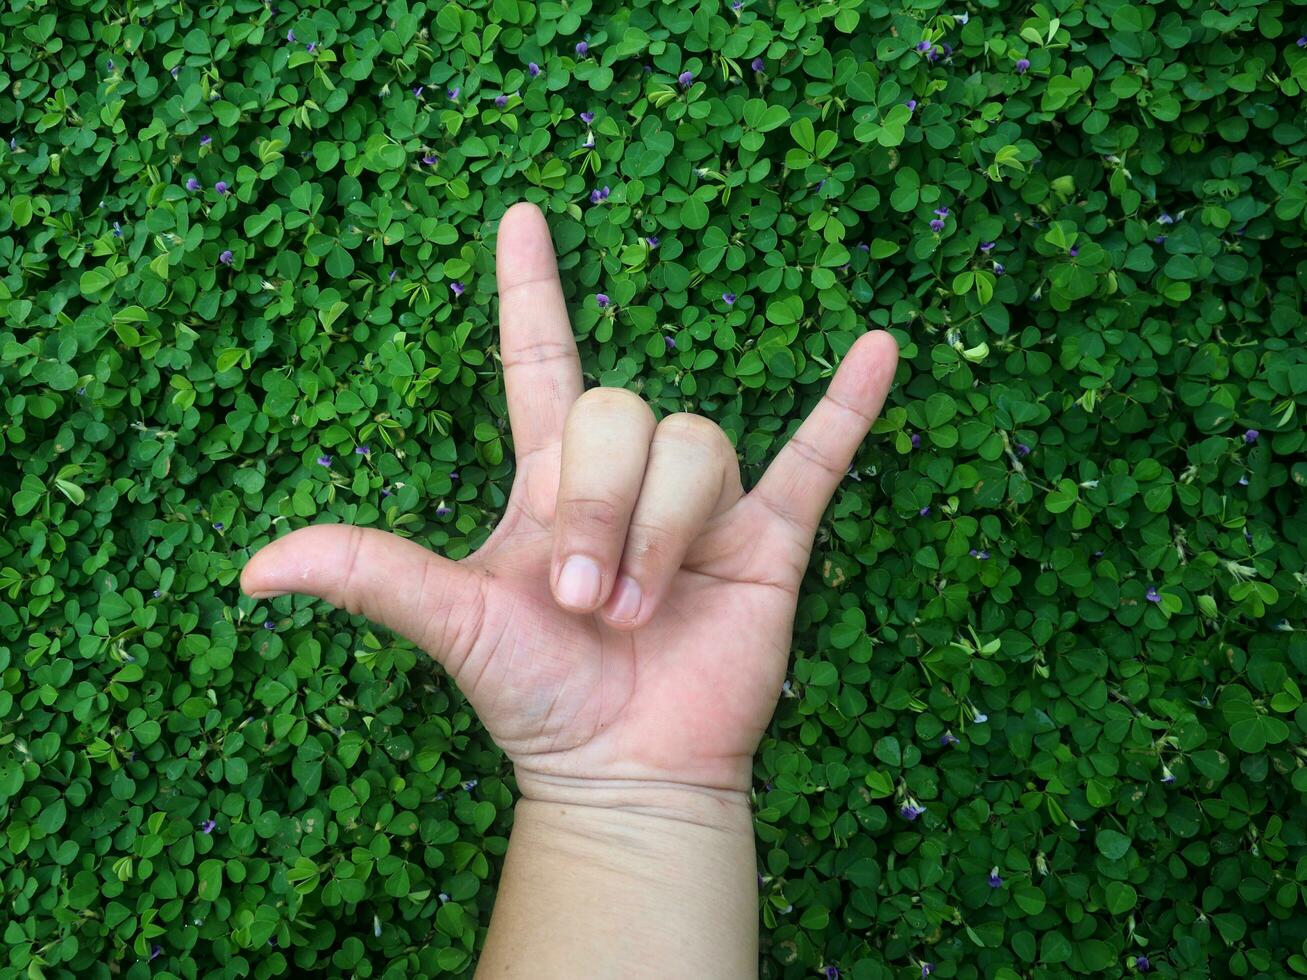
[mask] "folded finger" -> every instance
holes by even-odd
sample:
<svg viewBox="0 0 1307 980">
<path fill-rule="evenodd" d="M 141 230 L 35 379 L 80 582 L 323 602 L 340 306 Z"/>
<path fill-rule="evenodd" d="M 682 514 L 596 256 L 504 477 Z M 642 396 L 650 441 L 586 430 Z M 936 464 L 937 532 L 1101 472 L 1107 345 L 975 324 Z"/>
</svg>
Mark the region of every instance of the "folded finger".
<svg viewBox="0 0 1307 980">
<path fill-rule="evenodd" d="M 555 599 L 563 607 L 575 612 L 594 612 L 608 597 L 614 584 L 633 509 L 639 496 L 655 422 L 651 409 L 634 393 L 618 388 L 596 388 L 585 393 L 576 401 L 566 422 L 562 446 L 562 465 L 556 509 L 551 582 Z"/>
<path fill-rule="evenodd" d="M 690 548 L 707 521 L 736 502 L 742 495 L 737 459 L 732 443 L 717 425 L 702 416 L 680 413 L 666 417 L 657 427 L 651 443 L 643 483 L 632 515 L 614 591 L 603 609 L 604 618 L 618 629 L 638 629 L 654 615 Z"/>
</svg>

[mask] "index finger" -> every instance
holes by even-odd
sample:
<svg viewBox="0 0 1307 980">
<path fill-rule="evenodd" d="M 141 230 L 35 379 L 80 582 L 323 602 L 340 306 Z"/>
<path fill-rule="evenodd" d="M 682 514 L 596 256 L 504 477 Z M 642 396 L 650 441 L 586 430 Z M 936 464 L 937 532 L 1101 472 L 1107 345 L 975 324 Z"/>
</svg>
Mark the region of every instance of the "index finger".
<svg viewBox="0 0 1307 980">
<path fill-rule="evenodd" d="M 569 409 L 584 388 L 580 364 L 563 296 L 552 239 L 543 213 L 533 204 L 522 202 L 511 207 L 500 221 L 496 250 L 500 308 L 500 352 L 504 371 L 507 403 L 517 462 L 542 449 L 559 446 Z"/>
<path fill-rule="evenodd" d="M 829 500 L 847 474 L 847 470 L 862 441 L 883 406 L 894 377 L 898 359 L 898 344 L 888 332 L 876 331 L 861 336 L 844 357 L 822 399 L 783 448 L 749 496 L 756 499 L 805 545 L 809 547 Z"/>
</svg>

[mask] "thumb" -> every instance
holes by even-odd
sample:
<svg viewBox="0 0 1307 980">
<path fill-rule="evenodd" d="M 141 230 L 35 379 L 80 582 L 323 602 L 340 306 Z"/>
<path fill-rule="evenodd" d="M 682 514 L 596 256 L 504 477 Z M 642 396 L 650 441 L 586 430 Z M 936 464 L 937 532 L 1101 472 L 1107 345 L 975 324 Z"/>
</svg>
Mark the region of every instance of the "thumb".
<svg viewBox="0 0 1307 980">
<path fill-rule="evenodd" d="M 378 530 L 345 525 L 316 525 L 293 531 L 259 550 L 247 563 L 241 575 L 241 589 L 252 598 L 265 599 L 290 593 L 308 594 L 376 621 L 418 644 L 448 668 L 463 661 L 475 640 L 484 610 L 482 579 L 467 567 L 441 557 L 407 539 Z"/>
</svg>

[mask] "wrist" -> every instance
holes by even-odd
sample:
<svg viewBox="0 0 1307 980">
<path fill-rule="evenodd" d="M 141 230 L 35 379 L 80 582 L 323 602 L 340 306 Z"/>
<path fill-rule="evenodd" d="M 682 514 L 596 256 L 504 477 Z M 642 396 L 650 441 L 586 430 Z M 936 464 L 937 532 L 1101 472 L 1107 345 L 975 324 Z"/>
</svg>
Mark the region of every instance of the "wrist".
<svg viewBox="0 0 1307 980">
<path fill-rule="evenodd" d="M 725 831 L 742 831 L 752 835 L 752 816 L 749 795 L 743 791 L 696 785 L 672 781 L 574 777 L 543 773 L 519 767 L 514 772 L 523 801 L 558 807 L 568 807 L 658 818 Z"/>
</svg>

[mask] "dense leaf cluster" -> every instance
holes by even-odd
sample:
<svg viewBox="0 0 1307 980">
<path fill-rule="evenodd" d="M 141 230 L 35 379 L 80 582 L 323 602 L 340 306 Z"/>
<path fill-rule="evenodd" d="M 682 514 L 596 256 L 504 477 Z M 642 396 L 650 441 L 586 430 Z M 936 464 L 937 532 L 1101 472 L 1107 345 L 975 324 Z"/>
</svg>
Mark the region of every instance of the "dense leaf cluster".
<svg viewBox="0 0 1307 980">
<path fill-rule="evenodd" d="M 489 535 L 513 479 L 495 335 L 493 240 L 497 217 L 523 197 L 549 212 L 589 380 L 638 389 L 659 411 L 696 410 L 723 424 L 755 477 L 860 331 L 892 328 L 904 349 L 901 382 L 823 525 L 798 615 L 793 672 L 756 766 L 765 977 L 965 977 L 1307 975 L 1307 714 L 1301 684 L 1307 669 L 1307 322 L 1304 9 L 1286 0 L 901 4 L 858 0 L 369 2 L 12 2 L 0 12 L 0 920 L 4 977 L 432 976 L 469 974 L 488 916 L 514 798 L 507 769 L 455 689 L 407 644 L 305 599 L 242 599 L 234 581 L 251 550 L 293 526 L 335 520 L 392 529 L 459 558 Z"/>
</svg>

